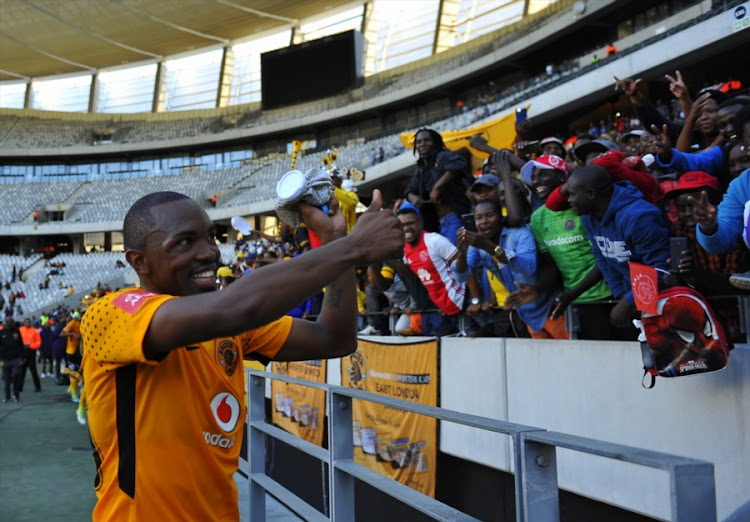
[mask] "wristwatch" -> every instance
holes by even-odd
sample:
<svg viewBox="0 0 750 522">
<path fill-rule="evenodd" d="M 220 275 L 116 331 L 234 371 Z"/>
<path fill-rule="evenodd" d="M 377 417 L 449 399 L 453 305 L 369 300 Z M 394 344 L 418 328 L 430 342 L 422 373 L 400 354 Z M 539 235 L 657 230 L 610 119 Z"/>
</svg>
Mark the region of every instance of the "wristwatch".
<svg viewBox="0 0 750 522">
<path fill-rule="evenodd" d="M 493 252 L 493 257 L 495 257 L 497 259 L 501 257 L 504 253 L 504 248 L 503 250 L 502 246 L 498 245 L 499 246 L 496 246 Z"/>
<path fill-rule="evenodd" d="M 480 299 L 476 297 L 472 297 L 474 298 L 471 298 L 470 303 L 472 305 L 479 305 L 480 303 Z"/>
</svg>

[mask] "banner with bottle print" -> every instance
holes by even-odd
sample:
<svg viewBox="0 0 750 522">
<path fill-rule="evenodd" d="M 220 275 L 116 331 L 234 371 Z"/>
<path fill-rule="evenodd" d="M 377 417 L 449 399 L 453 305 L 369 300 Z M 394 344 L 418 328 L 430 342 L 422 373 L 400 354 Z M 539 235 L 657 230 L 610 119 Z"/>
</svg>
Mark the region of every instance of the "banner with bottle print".
<svg viewBox="0 0 750 522">
<path fill-rule="evenodd" d="M 431 497 L 435 495 L 435 481 L 437 426 L 436 419 L 364 401 L 353 400 L 353 432 L 355 461 Z M 389 344 L 372 342 L 359 339 L 357 351 L 341 360 L 342 386 L 354 388 L 390 397 L 437 407 L 438 384 L 437 379 L 438 344 L 436 340 L 410 344 Z"/>
<path fill-rule="evenodd" d="M 272 380 L 272 401 L 273 405 L 272 416 L 273 423 L 292 434 L 316 445 L 322 446 L 325 418 L 325 392 L 314 388 Z M 321 383 L 326 382 L 326 360 L 311 360 L 294 362 L 272 362 L 272 372 L 288 376 Z"/>
</svg>

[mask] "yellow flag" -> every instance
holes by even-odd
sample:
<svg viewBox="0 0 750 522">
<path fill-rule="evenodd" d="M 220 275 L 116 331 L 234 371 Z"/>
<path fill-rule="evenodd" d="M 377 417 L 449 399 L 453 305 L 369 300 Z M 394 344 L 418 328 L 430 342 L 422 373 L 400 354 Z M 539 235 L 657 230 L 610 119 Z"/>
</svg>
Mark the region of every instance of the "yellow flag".
<svg viewBox="0 0 750 522">
<path fill-rule="evenodd" d="M 485 152 L 480 151 L 470 147 L 469 142 L 472 137 L 479 134 L 485 138 L 490 146 L 496 149 L 511 149 L 516 137 L 515 123 L 516 119 L 515 110 L 491 121 L 463 129 L 443 131 L 441 135 L 447 148 L 452 151 L 456 151 L 464 147 L 470 151 L 474 159 L 474 163 L 480 165 L 489 155 Z M 410 148 L 414 146 L 415 133 L 410 132 L 400 134 L 400 140 L 405 147 Z M 526 105 L 527 111 L 530 105 Z"/>
</svg>

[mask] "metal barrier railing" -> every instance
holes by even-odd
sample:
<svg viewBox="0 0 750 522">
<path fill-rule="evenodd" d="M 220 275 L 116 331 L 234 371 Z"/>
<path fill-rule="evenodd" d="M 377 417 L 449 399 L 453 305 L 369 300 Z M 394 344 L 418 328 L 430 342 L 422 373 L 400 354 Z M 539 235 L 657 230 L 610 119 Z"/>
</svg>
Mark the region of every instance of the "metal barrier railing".
<svg viewBox="0 0 750 522">
<path fill-rule="evenodd" d="M 708 296 L 705 297 L 709 304 L 715 307 L 718 303 L 730 301 L 736 301 L 738 310 L 739 326 L 739 333 L 744 334 L 750 338 L 750 295 L 746 294 L 738 294 L 736 295 Z M 570 339 L 578 339 L 578 334 L 581 330 L 580 309 L 588 307 L 607 305 L 612 306 L 619 302 L 616 300 L 602 300 L 585 303 L 573 303 L 566 309 L 565 313 L 566 329 L 570 334 Z"/>
<path fill-rule="evenodd" d="M 611 307 L 617 304 L 618 300 L 598 300 L 584 303 L 573 303 L 569 305 L 564 314 L 566 330 L 570 333 L 570 339 L 578 339 L 581 329 L 580 310 L 588 307 L 607 306 Z M 750 294 L 738 294 L 736 295 L 707 296 L 706 300 L 713 306 L 719 303 L 731 300 L 737 303 L 739 323 L 739 334 L 750 335 Z M 450 336 L 466 336 L 471 319 L 464 311 L 457 313 L 457 324 L 458 332 Z M 396 323 L 401 313 L 369 312 L 364 316 L 382 316 L 388 319 L 388 327 L 392 335 L 396 335 Z M 423 312 L 439 312 L 438 309 L 423 310 Z M 496 307 L 492 310 L 502 310 L 502 307 Z M 614 340 L 603 338 L 599 340 Z M 419 313 L 420 310 L 413 310 Z"/>
<path fill-rule="evenodd" d="M 247 419 L 248 433 L 248 459 L 249 515 L 252 522 L 265 522 L 265 492 L 270 493 L 304 520 L 350 522 L 355 519 L 355 478 L 434 519 L 441 521 L 476 521 L 473 517 L 356 463 L 353 458 L 352 399 L 362 400 L 446 421 L 507 435 L 513 441 L 516 522 L 559 522 L 559 506 L 556 455 L 558 447 L 656 469 L 667 470 L 670 479 L 671 521 L 676 522 L 708 522 L 717 520 L 714 467 L 712 463 L 633 447 L 549 431 L 539 428 L 419 404 L 349 388 L 308 381 L 287 376 L 254 370 L 246 370 L 248 377 L 249 410 Z M 294 436 L 270 424 L 265 417 L 265 379 L 278 380 L 325 391 L 328 411 L 328 449 L 322 448 Z M 324 515 L 265 473 L 267 436 L 275 438 L 327 464 L 330 494 Z"/>
</svg>

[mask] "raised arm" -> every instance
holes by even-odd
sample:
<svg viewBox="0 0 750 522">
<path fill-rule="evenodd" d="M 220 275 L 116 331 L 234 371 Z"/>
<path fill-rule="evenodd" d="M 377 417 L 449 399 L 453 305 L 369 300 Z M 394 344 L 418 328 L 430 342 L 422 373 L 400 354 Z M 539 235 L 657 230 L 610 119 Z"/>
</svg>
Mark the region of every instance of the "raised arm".
<svg viewBox="0 0 750 522">
<path fill-rule="evenodd" d="M 266 240 L 272 243 L 278 244 L 282 244 L 285 242 L 280 238 L 266 234 L 258 230 L 253 229 L 251 232 L 251 237 L 258 237 Z"/>
<path fill-rule="evenodd" d="M 668 134 L 672 142 L 676 141 L 678 134 L 678 127 L 674 122 L 663 117 L 656 108 L 638 89 L 642 79 L 633 80 L 629 78 L 621 79 L 614 77 L 615 81 L 615 91 L 621 91 L 630 98 L 633 108 L 641 123 L 644 129 L 650 129 L 653 124 L 660 128 L 665 124 L 668 130 Z"/>
<path fill-rule="evenodd" d="M 497 149 L 489 145 L 486 139 L 481 135 L 475 135 L 470 140 L 470 146 L 480 151 L 487 153 L 492 157 L 493 153 L 501 152 L 507 160 L 512 168 L 519 171 L 526 162 L 511 151 L 507 149 Z M 522 125 L 528 121 L 529 120 L 525 120 Z"/>
<path fill-rule="evenodd" d="M 335 356 L 350 352 L 356 346 L 356 287 L 353 268 L 403 255 L 403 232 L 397 218 L 390 212 L 379 212 L 383 197 L 375 190 L 372 206 L 361 217 L 349 236 L 345 236 L 346 224 L 335 199 L 329 201 L 330 217 L 319 209 L 305 204 L 300 205 L 302 218 L 320 237 L 323 245 L 287 262 L 270 265 L 246 275 L 222 291 L 184 297 L 167 301 L 156 311 L 144 340 L 144 352 L 152 354 L 219 337 L 235 335 L 266 324 L 282 316 L 323 287 L 328 286 L 317 322 L 295 320 L 288 338 L 277 356 L 279 360 L 310 359 Z"/>
<path fill-rule="evenodd" d="M 666 74 L 665 77 L 670 83 L 669 87 L 670 91 L 680 103 L 683 114 L 687 115 L 692 111 L 693 101 L 685 84 L 679 70 L 676 70 L 675 77 Z"/>
<path fill-rule="evenodd" d="M 523 207 L 512 181 L 510 156 L 514 156 L 510 152 L 502 150 L 494 152 L 492 156 L 493 168 L 489 171 L 496 174 L 502 182 L 504 187 L 504 200 L 500 202 L 507 209 L 507 216 L 505 216 L 504 223 L 506 227 L 516 227 L 522 225 L 524 218 Z"/>
<path fill-rule="evenodd" d="M 682 152 L 690 152 L 692 134 L 695 123 L 702 113 L 706 102 L 710 97 L 710 93 L 705 93 L 697 99 L 695 103 L 691 104 L 691 110 L 686 113 L 685 124 L 677 140 L 675 147 L 678 150 Z"/>
<path fill-rule="evenodd" d="M 693 214 L 697 223 L 696 236 L 702 248 L 708 252 L 714 254 L 724 253 L 733 247 L 741 237 L 744 225 L 744 213 L 745 205 L 750 198 L 749 187 L 750 171 L 746 171 L 731 182 L 718 208 L 710 203 L 706 192 L 702 192 L 699 201 L 689 196 L 689 200 L 693 207 Z"/>
</svg>

